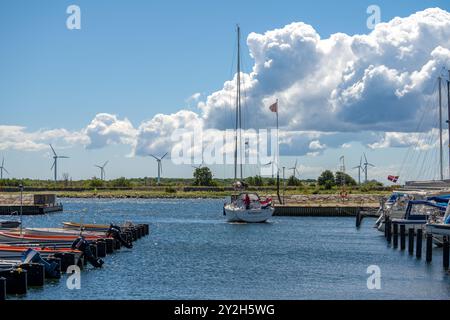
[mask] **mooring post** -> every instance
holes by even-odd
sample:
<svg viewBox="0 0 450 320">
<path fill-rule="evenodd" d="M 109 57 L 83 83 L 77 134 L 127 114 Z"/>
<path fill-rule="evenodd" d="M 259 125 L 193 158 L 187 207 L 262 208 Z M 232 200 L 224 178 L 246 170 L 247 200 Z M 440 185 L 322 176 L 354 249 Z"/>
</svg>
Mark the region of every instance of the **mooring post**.
<svg viewBox="0 0 450 320">
<path fill-rule="evenodd" d="M 97 248 L 97 256 L 98 258 L 102 258 L 106 257 L 107 254 L 106 249 L 106 242 L 103 240 L 101 239 L 96 242 Z"/>
<path fill-rule="evenodd" d="M 405 235 L 406 228 L 404 224 L 400 225 L 400 247 L 402 251 L 405 250 L 405 239 L 406 233 Z"/>
<path fill-rule="evenodd" d="M 390 245 L 392 241 L 392 223 L 390 219 L 389 218 L 386 224 L 385 228 L 387 228 L 387 241 Z"/>
<path fill-rule="evenodd" d="M 423 231 L 424 230 L 421 229 L 417 230 L 416 249 L 416 256 L 419 260 L 421 258 L 422 254 L 422 241 Z"/>
<path fill-rule="evenodd" d="M 414 228 L 409 228 L 408 233 L 409 246 L 408 249 L 410 255 L 413 255 L 414 251 L 414 240 L 415 232 Z"/>
<path fill-rule="evenodd" d="M 449 266 L 449 244 L 448 237 L 446 236 L 444 236 L 443 243 L 443 266 L 445 270 L 448 270 Z"/>
<path fill-rule="evenodd" d="M 0 279 L 0 301 L 2 301 L 6 300 L 6 279 L 2 277 Z"/>
<path fill-rule="evenodd" d="M 356 215 L 356 227 L 359 228 L 361 223 L 361 211 L 359 210 Z"/>
<path fill-rule="evenodd" d="M 432 251 L 433 241 L 433 237 L 431 233 L 427 233 L 426 236 L 426 262 L 429 263 L 432 261 Z"/>
<path fill-rule="evenodd" d="M 398 225 L 399 224 L 395 223 L 393 225 L 393 244 L 394 248 L 397 248 L 398 246 Z"/>
<path fill-rule="evenodd" d="M 388 235 L 387 232 L 387 226 L 389 218 L 387 215 L 385 215 L 384 220 L 384 234 L 386 239 Z"/>
</svg>

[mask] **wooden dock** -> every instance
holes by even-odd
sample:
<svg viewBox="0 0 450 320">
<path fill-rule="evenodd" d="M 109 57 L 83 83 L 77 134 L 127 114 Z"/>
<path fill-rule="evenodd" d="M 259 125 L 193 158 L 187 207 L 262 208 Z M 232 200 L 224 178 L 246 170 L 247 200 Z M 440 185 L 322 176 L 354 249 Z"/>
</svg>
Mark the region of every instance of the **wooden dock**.
<svg viewBox="0 0 450 320">
<path fill-rule="evenodd" d="M 54 205 L 26 205 L 22 206 L 22 215 L 41 215 L 54 212 L 58 212 L 63 211 L 63 204 L 56 204 Z M 20 215 L 20 205 L 0 205 L 0 215 Z"/>
<path fill-rule="evenodd" d="M 314 206 L 276 205 L 275 208 L 274 216 L 280 216 L 303 217 L 356 217 L 358 214 L 363 213 L 365 217 L 378 217 L 376 214 L 379 207 L 369 206 L 366 207 L 362 206 L 318 206 Z"/>
<path fill-rule="evenodd" d="M 49 213 L 63 211 L 63 205 L 57 202 L 56 196 L 53 194 L 23 194 L 21 200 L 19 192 L 14 194 L 0 194 L 0 215 L 19 215 L 22 207 L 22 215 L 41 215 Z"/>
</svg>

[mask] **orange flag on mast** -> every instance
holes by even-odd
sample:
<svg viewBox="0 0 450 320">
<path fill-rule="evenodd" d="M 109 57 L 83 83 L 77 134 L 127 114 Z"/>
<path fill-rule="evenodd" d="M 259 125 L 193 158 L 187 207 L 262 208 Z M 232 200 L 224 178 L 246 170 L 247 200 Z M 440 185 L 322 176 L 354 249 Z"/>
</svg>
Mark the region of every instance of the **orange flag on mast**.
<svg viewBox="0 0 450 320">
<path fill-rule="evenodd" d="M 278 112 L 278 101 L 276 102 L 269 107 L 270 111 L 273 112 Z"/>
</svg>

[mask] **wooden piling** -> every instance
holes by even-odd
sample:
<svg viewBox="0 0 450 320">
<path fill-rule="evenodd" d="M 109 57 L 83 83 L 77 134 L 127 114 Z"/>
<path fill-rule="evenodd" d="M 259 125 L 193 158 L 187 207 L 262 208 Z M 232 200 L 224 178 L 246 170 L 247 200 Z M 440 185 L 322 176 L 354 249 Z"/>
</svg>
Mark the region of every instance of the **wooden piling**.
<svg viewBox="0 0 450 320">
<path fill-rule="evenodd" d="M 433 238 L 432 234 L 428 233 L 426 235 L 426 262 L 429 263 L 432 261 L 432 252 L 433 242 Z"/>
<path fill-rule="evenodd" d="M 119 241 L 115 239 L 113 240 L 114 242 L 114 250 L 119 250 L 121 249 L 121 245 L 120 241 Z"/>
<path fill-rule="evenodd" d="M 398 225 L 399 224 L 395 223 L 393 225 L 393 246 L 394 248 L 398 248 Z"/>
<path fill-rule="evenodd" d="M 27 271 L 18 267 L 17 269 L 13 269 L 2 271 L 0 271 L 0 277 L 6 278 L 6 294 L 16 294 L 21 295 L 27 293 L 28 286 L 27 281 Z"/>
<path fill-rule="evenodd" d="M 94 259 L 98 259 L 97 250 L 97 245 L 95 244 L 90 244 L 90 248 Z"/>
<path fill-rule="evenodd" d="M 358 211 L 356 215 L 356 228 L 359 228 L 360 227 L 362 218 L 361 217 L 361 211 Z"/>
<path fill-rule="evenodd" d="M 105 240 L 106 246 L 106 253 L 108 254 L 112 254 L 114 251 L 114 239 L 110 238 L 106 238 Z"/>
<path fill-rule="evenodd" d="M 446 236 L 444 236 L 443 243 L 443 266 L 445 270 L 448 270 L 449 268 L 449 244 L 448 237 Z"/>
<path fill-rule="evenodd" d="M 102 258 L 106 257 L 106 244 L 104 240 L 99 240 L 95 243 L 97 243 L 97 256 L 98 258 Z"/>
<path fill-rule="evenodd" d="M 30 263 L 28 264 L 21 264 L 20 267 L 21 268 L 27 271 L 27 282 L 28 286 L 34 286 L 38 287 L 40 286 L 44 286 L 45 278 L 45 270 L 44 265 L 36 263 Z"/>
<path fill-rule="evenodd" d="M 390 245 L 392 241 L 392 222 L 389 218 L 386 224 L 385 228 L 387 228 L 387 241 Z"/>
<path fill-rule="evenodd" d="M 406 231 L 406 227 L 403 223 L 401 226 L 400 224 L 400 248 L 403 252 L 404 251 L 406 247 L 405 244 Z"/>
<path fill-rule="evenodd" d="M 65 252 L 63 253 L 56 253 L 55 256 L 56 257 L 61 259 L 61 270 L 62 272 L 66 272 L 69 266 L 77 265 L 76 260 L 75 254 L 69 252 Z"/>
<path fill-rule="evenodd" d="M 6 300 L 6 279 L 2 277 L 0 279 L 0 301 L 2 301 Z"/>
<path fill-rule="evenodd" d="M 384 221 L 384 233 L 386 240 L 388 235 L 387 229 L 388 231 L 387 225 L 389 220 L 389 216 L 385 216 Z"/>
<path fill-rule="evenodd" d="M 418 230 L 417 231 L 416 248 L 416 258 L 420 259 L 422 255 L 422 241 L 423 231 L 424 230 L 420 229 Z"/>
<path fill-rule="evenodd" d="M 410 255 L 413 255 L 414 253 L 414 242 L 415 232 L 414 228 L 409 228 L 408 233 L 409 246 L 408 249 Z"/>
</svg>

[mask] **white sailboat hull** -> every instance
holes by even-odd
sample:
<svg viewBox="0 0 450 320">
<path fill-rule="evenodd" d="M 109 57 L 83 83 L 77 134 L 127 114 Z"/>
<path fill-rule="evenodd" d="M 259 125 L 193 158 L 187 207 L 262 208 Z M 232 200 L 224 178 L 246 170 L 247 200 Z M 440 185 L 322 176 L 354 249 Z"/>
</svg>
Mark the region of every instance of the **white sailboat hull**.
<svg viewBox="0 0 450 320">
<path fill-rule="evenodd" d="M 266 222 L 269 218 L 273 216 L 274 208 L 272 207 L 263 208 L 255 209 L 247 209 L 230 205 L 226 205 L 224 208 L 224 213 L 228 222 L 236 222 L 257 223 L 261 223 Z"/>
</svg>

